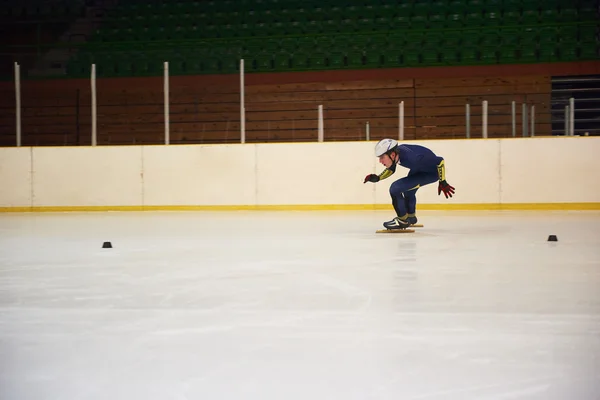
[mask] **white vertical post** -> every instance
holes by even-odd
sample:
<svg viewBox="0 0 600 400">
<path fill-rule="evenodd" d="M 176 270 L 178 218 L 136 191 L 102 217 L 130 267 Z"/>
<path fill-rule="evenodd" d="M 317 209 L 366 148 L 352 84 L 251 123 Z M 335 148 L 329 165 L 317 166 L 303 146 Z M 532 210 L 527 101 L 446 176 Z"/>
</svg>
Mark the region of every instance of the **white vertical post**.
<svg viewBox="0 0 600 400">
<path fill-rule="evenodd" d="M 484 100 L 482 104 L 482 134 L 483 138 L 488 138 L 488 101 Z"/>
<path fill-rule="evenodd" d="M 399 102 L 399 140 L 402 141 L 404 140 L 404 101 Z"/>
<path fill-rule="evenodd" d="M 516 103 L 517 102 L 513 101 L 511 102 L 511 106 L 512 126 L 512 136 L 515 137 L 516 137 Z"/>
<path fill-rule="evenodd" d="M 574 109 L 575 111 L 574 99 L 572 96 L 569 100 L 569 126 L 570 136 L 574 136 Z"/>
<path fill-rule="evenodd" d="M 366 123 L 366 140 L 369 141 L 370 139 L 370 125 L 368 120 Z"/>
<path fill-rule="evenodd" d="M 241 59 L 240 62 L 240 130 L 241 140 L 240 138 L 241 143 L 245 143 L 246 139 L 245 134 L 245 86 L 244 63 L 244 59 Z"/>
<path fill-rule="evenodd" d="M 466 138 L 469 139 L 470 139 L 470 105 L 468 102 L 466 105 L 466 109 L 465 113 L 466 113 L 465 117 L 466 119 L 465 123 L 466 127 Z"/>
<path fill-rule="evenodd" d="M 569 110 L 569 106 L 567 105 L 565 106 L 564 117 L 564 132 L 565 136 L 570 136 L 570 132 L 569 115 L 570 115 Z"/>
<path fill-rule="evenodd" d="M 164 112 L 165 134 L 165 145 L 170 145 L 170 127 L 169 104 L 169 64 L 166 60 L 164 63 Z"/>
<path fill-rule="evenodd" d="M 526 103 L 523 103 L 522 106 L 522 135 L 523 137 L 527 137 L 528 135 L 528 125 L 527 121 L 528 119 L 527 117 L 528 111 Z"/>
<path fill-rule="evenodd" d="M 318 141 L 323 143 L 324 139 L 324 132 L 323 111 L 323 105 L 319 105 L 318 108 Z"/>
<path fill-rule="evenodd" d="M 535 135 L 535 105 L 532 105 L 531 108 L 531 115 L 530 122 L 531 126 L 530 129 L 530 133 L 531 137 L 534 137 Z"/>
<path fill-rule="evenodd" d="M 91 98 L 92 108 L 91 112 L 92 114 L 92 132 L 91 145 L 96 147 L 97 143 L 97 115 L 96 92 L 96 65 L 92 63 L 91 70 L 91 92 L 92 100 Z"/>
<path fill-rule="evenodd" d="M 20 65 L 15 61 L 15 90 L 16 112 L 16 146 L 20 148 L 22 140 L 21 127 L 21 92 L 20 69 Z"/>
</svg>

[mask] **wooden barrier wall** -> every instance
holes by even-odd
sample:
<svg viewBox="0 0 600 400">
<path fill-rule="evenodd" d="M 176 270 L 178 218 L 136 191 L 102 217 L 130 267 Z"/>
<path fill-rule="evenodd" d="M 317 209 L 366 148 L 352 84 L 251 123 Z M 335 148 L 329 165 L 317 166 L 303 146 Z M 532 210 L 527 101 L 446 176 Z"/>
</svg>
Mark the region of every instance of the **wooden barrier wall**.
<svg viewBox="0 0 600 400">
<path fill-rule="evenodd" d="M 289 141 L 317 141 L 318 105 L 324 105 L 325 140 L 364 140 L 366 121 L 370 126 L 371 140 L 398 135 L 398 104 L 404 100 L 405 139 L 465 138 L 465 103 L 471 103 L 471 137 L 481 137 L 481 104 L 483 100 L 489 101 L 488 136 L 494 138 L 511 136 L 511 101 L 517 101 L 517 127 L 521 135 L 521 103 L 536 105 L 536 135 L 550 135 L 551 68 L 536 65 L 516 67 L 466 67 L 353 71 L 338 71 L 272 74 L 247 74 L 245 91 L 246 113 L 246 138 L 248 142 Z M 170 78 L 170 140 L 172 144 L 240 142 L 240 94 L 239 75 L 214 76 L 178 76 Z M 67 80 L 29 81 L 22 82 L 22 145 L 89 145 L 91 140 L 91 92 L 89 80 Z M 147 78 L 109 78 L 97 80 L 97 144 L 164 144 L 163 77 Z M 5 82 L 0 87 L 0 146 L 15 145 L 15 101 L 14 82 Z M 579 74 L 584 68 L 578 63 L 568 70 L 563 64 L 561 74 Z M 591 69 L 598 69 L 597 63 L 591 63 Z"/>
</svg>

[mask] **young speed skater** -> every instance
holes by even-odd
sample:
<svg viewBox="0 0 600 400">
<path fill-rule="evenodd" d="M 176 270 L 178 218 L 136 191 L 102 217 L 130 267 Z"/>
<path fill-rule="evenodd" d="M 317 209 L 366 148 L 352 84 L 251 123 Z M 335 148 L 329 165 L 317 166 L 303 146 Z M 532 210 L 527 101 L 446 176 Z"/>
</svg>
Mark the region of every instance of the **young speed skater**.
<svg viewBox="0 0 600 400">
<path fill-rule="evenodd" d="M 444 159 L 424 146 L 408 144 L 399 144 L 395 139 L 383 139 L 375 145 L 375 155 L 386 168 L 380 175 L 370 174 L 366 176 L 363 183 L 370 182 L 375 183 L 387 178 L 395 173 L 397 164 L 409 169 L 408 175 L 392 183 L 389 190 L 394 208 L 397 216 L 391 220 L 383 223 L 384 227 L 388 229 L 405 229 L 417 223 L 416 210 L 416 192 L 421 187 L 439 181 L 438 188 L 438 196 L 443 192 L 446 198 L 452 197 L 456 189 L 446 182 Z"/>
</svg>

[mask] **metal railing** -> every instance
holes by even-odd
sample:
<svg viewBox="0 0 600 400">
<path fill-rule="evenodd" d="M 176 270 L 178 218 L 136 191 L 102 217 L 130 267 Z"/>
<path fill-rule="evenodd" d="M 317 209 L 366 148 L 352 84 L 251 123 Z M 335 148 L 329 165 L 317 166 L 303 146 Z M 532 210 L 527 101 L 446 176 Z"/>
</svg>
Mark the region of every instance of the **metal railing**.
<svg viewBox="0 0 600 400">
<path fill-rule="evenodd" d="M 187 111 L 183 117 L 171 111 L 172 102 L 169 86 L 169 62 L 163 64 L 163 101 L 151 104 L 155 111 L 145 115 L 152 132 L 146 132 L 116 135 L 103 132 L 107 117 L 101 113 L 99 121 L 96 85 L 96 66 L 92 63 L 90 77 L 91 99 L 84 99 L 80 89 L 73 92 L 57 91 L 47 100 L 58 104 L 51 113 L 41 107 L 35 112 L 40 121 L 60 115 L 52 124 L 52 129 L 37 129 L 30 124 L 24 133 L 22 121 L 32 116 L 31 107 L 22 107 L 20 64 L 15 63 L 14 125 L 9 126 L 5 117 L 2 144 L 10 146 L 45 145 L 154 144 L 231 143 L 293 141 L 348 141 L 375 140 L 385 137 L 396 137 L 401 140 L 444 139 L 507 138 L 559 135 L 599 135 L 600 131 L 575 129 L 578 103 L 573 96 L 559 109 L 548 93 L 522 93 L 490 95 L 419 98 L 420 107 L 416 107 L 414 98 L 405 100 L 400 99 L 387 108 L 365 113 L 358 117 L 345 117 L 344 113 L 353 111 L 339 108 L 335 118 L 327 114 L 331 111 L 327 101 L 317 105 L 301 119 L 286 116 L 285 120 L 264 118 L 257 123 L 253 117 L 253 129 L 247 129 L 247 105 L 245 97 L 244 63 L 241 59 L 240 72 L 239 120 L 229 115 L 213 121 L 201 120 L 197 105 L 195 110 Z M 427 103 L 440 98 L 445 99 L 446 106 L 437 106 L 435 116 L 428 110 Z M 195 135 L 181 134 L 181 124 L 190 123 L 196 121 Z M 217 134 L 210 134 L 210 126 L 219 123 L 222 127 Z M 126 107 L 122 105 L 111 105 L 118 109 Z M 99 141 L 99 130 L 103 135 Z M 562 129 L 555 128 L 562 123 Z"/>
</svg>

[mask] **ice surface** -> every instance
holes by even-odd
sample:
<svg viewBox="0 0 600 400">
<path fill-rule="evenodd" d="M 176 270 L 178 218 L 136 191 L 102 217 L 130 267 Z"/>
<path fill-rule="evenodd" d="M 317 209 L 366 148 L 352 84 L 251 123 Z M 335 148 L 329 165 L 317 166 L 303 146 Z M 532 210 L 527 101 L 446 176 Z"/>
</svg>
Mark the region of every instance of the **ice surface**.
<svg viewBox="0 0 600 400">
<path fill-rule="evenodd" d="M 258 399 L 262 400 L 379 399 L 474 399 L 600 400 L 600 212 L 419 212 L 423 227 L 413 234 L 374 234 L 392 214 L 382 211 L 356 212 L 179 212 L 0 214 L 0 400 Z M 103 241 L 112 241 L 113 249 L 102 249 Z M 550 234 L 558 235 L 558 242 L 546 242 Z"/>
</svg>

